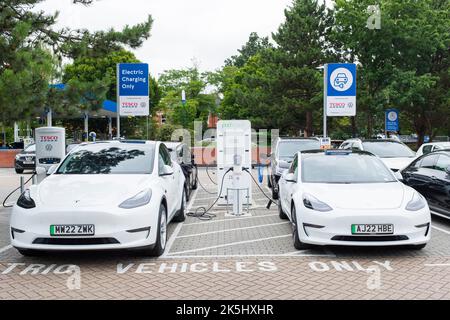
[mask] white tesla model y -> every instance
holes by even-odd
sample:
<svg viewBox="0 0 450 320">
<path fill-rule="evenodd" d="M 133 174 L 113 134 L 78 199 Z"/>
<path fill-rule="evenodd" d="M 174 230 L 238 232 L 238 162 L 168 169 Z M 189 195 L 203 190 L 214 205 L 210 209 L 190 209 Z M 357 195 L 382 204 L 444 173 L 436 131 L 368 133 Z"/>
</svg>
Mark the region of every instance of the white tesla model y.
<svg viewBox="0 0 450 320">
<path fill-rule="evenodd" d="M 142 249 L 149 255 L 159 256 L 164 252 L 167 236 L 167 224 L 171 221 L 183 221 L 185 217 L 185 205 L 184 176 L 179 165 L 171 160 L 170 154 L 164 144 L 159 142 L 113 141 L 82 144 L 67 156 L 61 164 L 51 168 L 51 174 L 38 185 L 33 185 L 21 195 L 13 209 L 10 222 L 12 245 L 25 255 L 34 253 L 38 250 L 87 250 L 120 249 Z"/>
<path fill-rule="evenodd" d="M 426 201 L 418 192 L 400 182 L 389 168 L 376 156 L 365 151 L 333 150 L 326 151 L 314 150 L 297 153 L 288 172 L 284 174 L 280 180 L 280 194 L 279 213 L 281 218 L 289 218 L 293 225 L 294 246 L 298 249 L 304 249 L 311 245 L 380 246 L 408 245 L 418 249 L 423 248 L 430 239 L 430 211 Z"/>
</svg>

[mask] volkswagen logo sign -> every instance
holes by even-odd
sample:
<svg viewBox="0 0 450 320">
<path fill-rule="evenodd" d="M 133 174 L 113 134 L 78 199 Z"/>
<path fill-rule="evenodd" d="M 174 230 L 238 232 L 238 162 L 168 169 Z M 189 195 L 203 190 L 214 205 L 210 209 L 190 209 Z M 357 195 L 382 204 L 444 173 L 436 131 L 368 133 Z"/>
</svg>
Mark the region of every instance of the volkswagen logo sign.
<svg viewBox="0 0 450 320">
<path fill-rule="evenodd" d="M 147 105 L 147 103 L 145 102 L 141 102 L 140 104 L 141 108 L 145 108 Z"/>
<path fill-rule="evenodd" d="M 50 152 L 52 150 L 53 146 L 51 144 L 47 144 L 45 147 L 46 151 Z"/>
</svg>

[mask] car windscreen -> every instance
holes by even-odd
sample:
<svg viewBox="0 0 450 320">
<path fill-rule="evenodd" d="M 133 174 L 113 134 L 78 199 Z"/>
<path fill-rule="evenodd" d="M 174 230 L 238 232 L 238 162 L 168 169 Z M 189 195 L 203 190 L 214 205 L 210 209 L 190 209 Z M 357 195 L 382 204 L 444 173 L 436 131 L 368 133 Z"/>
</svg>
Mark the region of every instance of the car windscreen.
<svg viewBox="0 0 450 320">
<path fill-rule="evenodd" d="M 56 172 L 58 174 L 151 174 L 153 169 L 154 154 L 155 150 L 153 145 L 148 145 L 144 144 L 140 145 L 122 144 L 118 145 L 106 144 L 94 144 L 81 147 L 67 156 Z"/>
<path fill-rule="evenodd" d="M 384 183 L 397 181 L 390 170 L 376 157 L 371 155 L 354 153 L 343 155 L 326 155 L 322 152 L 317 154 L 302 154 L 301 169 L 302 181 L 306 183 Z"/>
<path fill-rule="evenodd" d="M 302 151 L 309 150 L 320 149 L 320 145 L 319 141 L 315 140 L 295 140 L 291 141 L 281 141 L 278 146 L 278 157 L 281 159 L 293 159 L 293 158 L 297 152 Z"/>
<path fill-rule="evenodd" d="M 407 146 L 401 143 L 393 141 L 367 141 L 362 143 L 364 150 L 374 154 L 382 158 L 408 157 L 415 157 L 415 153 Z"/>
<path fill-rule="evenodd" d="M 26 147 L 24 151 L 27 152 L 32 153 L 36 152 L 36 146 L 35 144 L 31 144 L 33 145 L 28 145 L 30 146 Z"/>
</svg>

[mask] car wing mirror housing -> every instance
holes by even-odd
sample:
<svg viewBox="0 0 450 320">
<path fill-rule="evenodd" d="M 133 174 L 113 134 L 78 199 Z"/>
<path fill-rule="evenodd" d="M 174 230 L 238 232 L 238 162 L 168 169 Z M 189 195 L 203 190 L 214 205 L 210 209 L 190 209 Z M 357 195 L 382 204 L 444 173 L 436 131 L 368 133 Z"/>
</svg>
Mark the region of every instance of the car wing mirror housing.
<svg viewBox="0 0 450 320">
<path fill-rule="evenodd" d="M 287 182 L 291 183 L 295 183 L 298 181 L 295 178 L 295 177 L 293 173 L 286 173 L 284 176 L 284 177 L 286 181 Z"/>
<path fill-rule="evenodd" d="M 164 165 L 162 172 L 160 172 L 159 176 L 169 176 L 174 174 L 174 170 L 172 169 L 173 168 L 167 165 Z"/>
</svg>

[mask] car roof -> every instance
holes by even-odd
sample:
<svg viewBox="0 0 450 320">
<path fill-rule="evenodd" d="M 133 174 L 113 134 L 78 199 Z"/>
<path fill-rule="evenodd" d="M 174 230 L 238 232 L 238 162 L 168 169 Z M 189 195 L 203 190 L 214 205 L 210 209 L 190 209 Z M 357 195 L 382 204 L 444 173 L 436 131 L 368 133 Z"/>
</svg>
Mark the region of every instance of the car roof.
<svg viewBox="0 0 450 320">
<path fill-rule="evenodd" d="M 142 144 L 149 145 L 156 145 L 157 141 L 136 140 L 108 140 L 106 141 L 84 142 L 83 142 L 78 145 L 82 146 L 91 145 L 110 144 L 114 145 L 125 144 L 144 145 Z"/>
<path fill-rule="evenodd" d="M 185 143 L 181 142 L 161 142 L 165 144 L 167 148 L 172 148 L 176 147 L 175 148 L 179 146 L 179 145 L 183 145 Z"/>
<path fill-rule="evenodd" d="M 376 156 L 367 151 L 359 150 L 352 150 L 332 149 L 324 150 L 320 149 L 315 149 L 311 150 L 307 150 L 299 152 L 299 153 L 304 154 L 320 154 L 320 153 L 324 154 L 327 152 L 345 153 L 352 154 L 361 154 L 365 155 L 374 156 L 374 157 Z"/>
<path fill-rule="evenodd" d="M 282 136 L 284 137 L 278 137 L 279 141 L 291 141 L 308 140 L 317 140 L 318 142 L 319 138 L 317 137 L 287 137 Z"/>
</svg>

